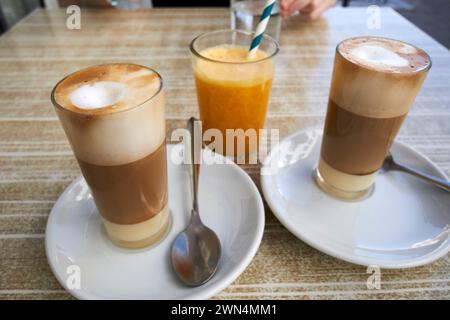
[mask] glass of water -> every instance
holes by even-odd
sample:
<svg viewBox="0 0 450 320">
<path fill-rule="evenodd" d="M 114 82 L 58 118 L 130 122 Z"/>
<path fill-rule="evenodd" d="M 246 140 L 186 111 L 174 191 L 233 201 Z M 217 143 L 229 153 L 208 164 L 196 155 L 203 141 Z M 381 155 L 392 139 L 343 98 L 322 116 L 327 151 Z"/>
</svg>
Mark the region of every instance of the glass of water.
<svg viewBox="0 0 450 320">
<path fill-rule="evenodd" d="M 231 0 L 231 28 L 250 31 L 255 31 L 265 4 L 265 0 Z M 279 38 L 281 27 L 281 17 L 278 2 L 275 2 L 265 33 L 278 40 Z"/>
<path fill-rule="evenodd" d="M 122 9 L 129 9 L 133 10 L 136 9 L 151 8 L 152 4 L 151 0 L 108 0 L 112 6 Z"/>
</svg>

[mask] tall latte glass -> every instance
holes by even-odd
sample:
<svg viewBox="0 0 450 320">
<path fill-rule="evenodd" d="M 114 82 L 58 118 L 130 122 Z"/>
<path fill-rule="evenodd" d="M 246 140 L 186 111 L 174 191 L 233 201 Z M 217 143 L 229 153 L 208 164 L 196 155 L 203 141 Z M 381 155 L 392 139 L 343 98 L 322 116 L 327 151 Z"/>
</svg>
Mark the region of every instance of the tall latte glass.
<svg viewBox="0 0 450 320">
<path fill-rule="evenodd" d="M 165 134 L 165 104 L 161 78 L 157 72 L 147 67 L 131 64 L 106 64 L 87 68 L 74 73 L 61 80 L 52 91 L 51 98 L 84 177 L 89 186 L 108 235 L 112 242 L 119 246 L 129 248 L 141 248 L 152 244 L 161 239 L 167 232 L 170 224 L 168 201 L 167 172 Z"/>
<path fill-rule="evenodd" d="M 374 185 L 374 179 L 386 156 L 431 66 L 430 57 L 422 50 L 406 43 L 391 39 L 376 37 L 357 37 L 342 41 L 337 47 L 327 112 L 323 135 L 320 160 L 317 169 L 316 180 L 321 188 L 335 197 L 346 199 L 361 199 L 368 195 Z"/>
<path fill-rule="evenodd" d="M 241 158 L 257 151 L 259 139 L 259 129 L 263 129 L 265 121 L 274 71 L 274 65 L 273 60 L 279 49 L 277 42 L 269 36 L 264 35 L 259 49 L 251 59 L 247 57 L 249 45 L 253 37 L 253 33 L 239 30 L 220 30 L 202 34 L 193 40 L 190 47 L 192 54 L 192 64 L 196 85 L 200 116 L 204 130 L 213 129 L 219 130 L 223 138 L 222 150 L 215 150 L 221 153 L 237 158 Z"/>
</svg>

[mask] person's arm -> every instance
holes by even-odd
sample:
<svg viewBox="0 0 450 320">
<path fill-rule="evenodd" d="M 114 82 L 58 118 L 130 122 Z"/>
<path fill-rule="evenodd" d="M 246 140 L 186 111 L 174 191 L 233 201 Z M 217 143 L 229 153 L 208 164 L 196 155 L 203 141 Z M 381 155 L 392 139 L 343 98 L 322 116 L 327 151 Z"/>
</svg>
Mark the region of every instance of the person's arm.
<svg viewBox="0 0 450 320">
<path fill-rule="evenodd" d="M 336 2 L 336 0 L 280 0 L 280 11 L 283 18 L 287 18 L 297 12 L 300 12 L 309 19 L 313 20 L 319 17 L 329 8 L 333 6 Z"/>
</svg>

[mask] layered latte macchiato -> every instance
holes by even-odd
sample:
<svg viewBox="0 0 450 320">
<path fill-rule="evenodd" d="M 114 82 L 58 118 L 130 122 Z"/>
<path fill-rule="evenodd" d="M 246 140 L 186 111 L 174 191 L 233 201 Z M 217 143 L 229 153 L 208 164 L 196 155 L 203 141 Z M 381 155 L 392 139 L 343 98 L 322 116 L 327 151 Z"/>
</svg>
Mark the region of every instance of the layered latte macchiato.
<svg viewBox="0 0 450 320">
<path fill-rule="evenodd" d="M 365 196 L 372 186 L 376 173 L 381 166 L 387 153 L 421 86 L 431 65 L 430 58 L 424 51 L 413 46 L 396 40 L 376 37 L 358 37 L 345 40 L 338 45 L 335 58 L 333 75 L 320 157 L 317 174 L 317 181 L 324 190 L 340 198 L 355 199 Z"/>
<path fill-rule="evenodd" d="M 139 248 L 147 246 L 159 240 L 166 234 L 170 223 L 167 188 L 167 172 L 165 135 L 165 109 L 161 78 L 156 72 L 146 67 L 132 64 L 110 64 L 91 67 L 74 73 L 59 82 L 52 93 L 52 100 L 83 174 L 91 190 L 97 207 L 103 219 L 107 233 L 112 241 L 119 246 L 130 248 Z"/>
</svg>

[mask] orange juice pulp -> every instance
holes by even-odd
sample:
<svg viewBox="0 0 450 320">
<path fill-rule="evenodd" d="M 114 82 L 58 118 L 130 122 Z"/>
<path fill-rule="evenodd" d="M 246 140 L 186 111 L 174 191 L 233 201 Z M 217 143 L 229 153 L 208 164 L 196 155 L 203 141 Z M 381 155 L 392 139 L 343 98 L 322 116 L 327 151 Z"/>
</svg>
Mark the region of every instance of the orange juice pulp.
<svg viewBox="0 0 450 320">
<path fill-rule="evenodd" d="M 247 59 L 248 48 L 239 46 L 223 45 L 215 47 L 208 48 L 200 52 L 201 55 L 215 61 L 196 58 L 193 64 L 200 114 L 204 130 L 214 128 L 220 130 L 223 136 L 223 151 L 226 152 L 226 129 L 252 129 L 256 130 L 257 144 L 259 140 L 259 129 L 263 128 L 266 116 L 274 69 L 272 59 L 267 59 L 267 54 L 259 49 L 251 61 Z M 247 144 L 245 152 L 249 154 L 249 148 Z"/>
</svg>

